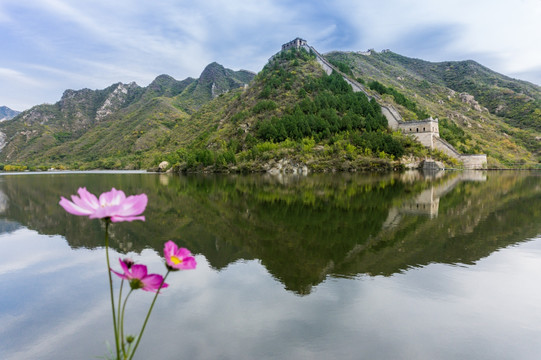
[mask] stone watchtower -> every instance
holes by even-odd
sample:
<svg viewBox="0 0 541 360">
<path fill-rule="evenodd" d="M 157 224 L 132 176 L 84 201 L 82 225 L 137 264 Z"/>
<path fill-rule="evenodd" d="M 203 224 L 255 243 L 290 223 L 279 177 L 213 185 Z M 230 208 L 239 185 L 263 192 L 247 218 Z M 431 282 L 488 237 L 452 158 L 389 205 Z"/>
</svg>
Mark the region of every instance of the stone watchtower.
<svg viewBox="0 0 541 360">
<path fill-rule="evenodd" d="M 426 120 L 402 122 L 398 123 L 398 128 L 403 132 L 407 134 L 411 134 L 415 136 L 419 142 L 425 146 L 431 149 L 435 149 L 435 138 L 439 138 L 439 132 L 438 119 L 434 119 L 431 117 Z"/>
<path fill-rule="evenodd" d="M 289 42 L 282 45 L 282 51 L 285 51 L 292 48 L 296 48 L 298 49 L 302 47 L 307 47 L 307 41 L 298 37 L 293 40 Z"/>
</svg>

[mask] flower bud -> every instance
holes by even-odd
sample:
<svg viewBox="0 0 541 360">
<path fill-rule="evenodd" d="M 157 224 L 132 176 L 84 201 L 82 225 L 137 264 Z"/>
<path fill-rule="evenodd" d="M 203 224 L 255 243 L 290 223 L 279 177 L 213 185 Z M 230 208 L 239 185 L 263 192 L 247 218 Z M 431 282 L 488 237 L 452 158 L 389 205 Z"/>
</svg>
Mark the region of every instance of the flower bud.
<svg viewBox="0 0 541 360">
<path fill-rule="evenodd" d="M 126 265 L 128 269 L 132 269 L 130 268 L 136 263 L 130 258 L 126 258 L 122 260 Z"/>
</svg>

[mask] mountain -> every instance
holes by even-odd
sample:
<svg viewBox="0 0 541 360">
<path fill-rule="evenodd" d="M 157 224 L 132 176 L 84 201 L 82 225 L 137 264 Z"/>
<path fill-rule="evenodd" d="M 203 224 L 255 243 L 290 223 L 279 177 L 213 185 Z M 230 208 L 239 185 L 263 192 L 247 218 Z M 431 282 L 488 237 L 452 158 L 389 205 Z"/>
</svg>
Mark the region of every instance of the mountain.
<svg viewBox="0 0 541 360">
<path fill-rule="evenodd" d="M 409 99 L 414 101 L 429 114 L 439 118 L 440 134 L 462 151 L 468 151 L 476 145 L 491 157 L 494 164 L 498 166 L 510 166 L 531 161 L 538 163 L 541 159 L 541 87 L 525 81 L 517 80 L 495 72 L 471 60 L 463 61 L 430 62 L 418 59 L 410 58 L 388 51 L 376 52 L 372 50 L 367 52 L 329 52 L 325 57 L 356 78 L 367 84 L 375 81 L 397 90 Z M 405 116 L 415 121 L 416 116 L 403 106 L 397 103 L 393 96 L 387 96 L 386 100 L 397 106 Z"/>
<path fill-rule="evenodd" d="M 541 90 L 539 86 L 509 78 L 472 61 L 434 63 L 402 56 L 389 51 L 347 52 L 330 52 L 323 56 L 305 43 L 299 47 L 275 54 L 257 75 L 246 70 L 232 71 L 216 63 L 209 64 L 197 79 L 191 78 L 179 81 L 167 75 L 160 75 L 147 87 L 117 83 L 103 90 L 67 90 L 60 101 L 53 105 L 39 105 L 20 114 L 10 122 L 0 123 L 0 163 L 80 169 L 99 168 L 135 169 L 156 168 L 165 160 L 176 171 L 258 171 L 281 172 L 382 170 L 417 165 L 424 158 L 434 159 L 454 168 L 463 166 L 462 158 L 436 148 L 427 148 L 410 136 L 389 126 L 389 116 L 398 118 L 406 129 L 408 123 L 428 119 L 439 126 L 440 142 L 457 153 L 478 156 L 486 154 L 488 168 L 538 167 L 541 160 Z"/>
<path fill-rule="evenodd" d="M 38 158 L 48 150 L 69 141 L 73 141 L 92 130 L 112 114 L 126 107 L 140 99 L 144 90 L 135 83 L 125 84 L 119 83 L 102 90 L 92 90 L 88 89 L 76 90 L 66 90 L 60 100 L 55 104 L 46 104 L 35 106 L 23 112 L 9 122 L 1 123 L 1 129 L 5 142 L 0 154 L 5 162 L 18 162 Z"/>
<path fill-rule="evenodd" d="M 0 106 L 0 121 L 10 120 L 19 114 L 21 112 L 13 110 L 5 106 Z"/>
<path fill-rule="evenodd" d="M 248 84 L 254 78 L 255 73 L 245 70 L 234 71 L 226 68 L 214 61 L 205 68 L 198 79 L 190 84 L 186 89 L 176 100 L 176 104 L 188 113 L 192 113 L 198 110 L 204 104 L 220 95 Z"/>
<path fill-rule="evenodd" d="M 192 116 L 192 123 L 206 124 L 212 129 L 203 131 L 199 140 L 162 158 L 177 164 L 181 171 L 319 171 L 388 169 L 409 164 L 427 157 L 443 161 L 447 167 L 461 167 L 460 161 L 438 150 L 421 147 L 408 136 L 386 129 L 389 119 L 382 119 L 383 107 L 393 110 L 405 123 L 422 120 L 429 117 L 438 118 L 439 134 L 444 144 L 465 155 L 486 154 L 488 168 L 538 167 L 541 157 L 539 142 L 541 135 L 535 126 L 516 126 L 512 119 L 490 109 L 483 98 L 448 87 L 452 78 L 466 78 L 460 62 L 442 73 L 447 74 L 445 79 L 431 73 L 430 68 L 438 69 L 438 64 L 403 57 L 389 51 L 361 53 L 331 52 L 323 59 L 310 48 L 308 52 L 303 48 L 279 53 L 274 56 L 246 90 L 237 93 L 221 106 L 216 102 L 212 103 L 215 109 L 207 112 L 201 121 L 197 113 Z M 533 124 L 539 123 L 535 117 L 540 108 L 534 102 L 539 93 L 539 86 L 511 79 L 488 70 L 472 70 L 468 75 L 478 83 L 489 84 L 488 75 L 509 87 L 501 95 L 513 112 L 518 105 L 511 100 L 522 96 L 520 91 L 530 95 L 534 110 L 530 112 Z M 338 70 L 327 76 L 321 66 L 322 61 L 333 63 Z M 353 80 L 363 90 L 355 93 L 349 85 Z M 511 85 L 520 90 L 511 93 Z M 499 84 L 493 91 L 500 91 Z"/>
<path fill-rule="evenodd" d="M 433 63 L 416 59 L 412 59 L 387 51 L 380 54 L 374 53 L 370 60 L 374 62 L 374 58 L 386 63 L 397 71 L 400 67 L 428 82 L 446 87 L 455 91 L 468 93 L 474 96 L 476 100 L 491 113 L 498 115 L 503 118 L 510 124 L 520 128 L 541 130 L 541 87 L 528 82 L 513 79 L 495 72 L 471 60 Z M 366 64 L 370 61 L 366 57 L 362 57 Z M 361 65 L 358 69 L 362 71 L 363 67 Z M 329 54 L 330 58 L 334 54 Z"/>
<path fill-rule="evenodd" d="M 58 103 L 39 105 L 21 113 L 9 123 L 5 123 L 0 126 L 0 162 L 15 164 L 46 165 L 56 164 L 79 167 L 81 163 L 89 167 L 106 168 L 141 168 L 141 153 L 155 151 L 161 144 L 167 141 L 172 128 L 178 125 L 189 116 L 186 110 L 193 111 L 216 96 L 236 87 L 243 86 L 253 78 L 254 74 L 246 71 L 233 71 L 213 62 L 204 70 L 199 79 L 189 78 L 179 81 L 167 75 L 160 75 L 146 87 L 141 87 L 133 82 L 128 84 L 118 83 L 101 90 L 66 90 Z"/>
<path fill-rule="evenodd" d="M 163 75 L 158 76 L 155 80 L 151 82 L 145 90 L 143 97 L 146 99 L 150 99 L 156 97 L 172 97 L 176 96 L 180 94 L 191 84 L 197 80 L 189 77 L 184 80 L 179 81 L 168 75 L 163 74 Z"/>
</svg>

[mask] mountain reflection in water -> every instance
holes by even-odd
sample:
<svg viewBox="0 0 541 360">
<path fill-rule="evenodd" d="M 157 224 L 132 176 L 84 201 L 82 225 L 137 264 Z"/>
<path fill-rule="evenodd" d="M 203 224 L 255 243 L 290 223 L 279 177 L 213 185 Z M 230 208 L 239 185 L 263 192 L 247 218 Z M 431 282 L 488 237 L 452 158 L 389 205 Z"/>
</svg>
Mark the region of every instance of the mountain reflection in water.
<svg viewBox="0 0 541 360">
<path fill-rule="evenodd" d="M 75 194 L 78 187 L 83 186 L 97 194 L 115 187 L 129 194 L 146 193 L 149 198 L 145 222 L 119 223 L 112 227 L 112 246 L 121 252 L 139 252 L 148 247 L 160 252 L 164 242 L 170 239 L 204 256 L 213 268 L 221 269 L 240 259 L 259 259 L 265 268 L 289 290 L 301 295 L 306 294 L 329 275 L 337 277 L 355 277 L 363 274 L 388 276 L 413 267 L 436 263 L 473 263 L 499 249 L 528 239 L 541 233 L 541 222 L 531 220 L 539 217 L 541 210 L 539 177 L 534 172 L 472 172 L 442 172 L 429 176 L 414 172 L 384 175 L 364 174 L 318 174 L 307 176 L 238 175 L 185 176 L 146 174 L 42 174 L 0 177 L 0 232 L 9 232 L 23 226 L 48 235 L 58 234 L 64 236 L 72 248 L 94 248 L 103 246 L 103 227 L 101 222 L 67 214 L 58 204 L 60 197 Z"/>
</svg>

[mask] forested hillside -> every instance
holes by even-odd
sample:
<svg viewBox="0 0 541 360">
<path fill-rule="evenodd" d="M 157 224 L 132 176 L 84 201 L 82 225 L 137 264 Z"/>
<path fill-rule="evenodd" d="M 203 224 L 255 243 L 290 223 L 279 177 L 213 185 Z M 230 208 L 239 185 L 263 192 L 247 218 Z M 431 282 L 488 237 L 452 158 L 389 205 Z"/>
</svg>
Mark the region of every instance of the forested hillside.
<svg viewBox="0 0 541 360">
<path fill-rule="evenodd" d="M 355 93 L 339 74 L 326 75 L 314 56 L 301 49 L 278 53 L 261 71 L 247 90 L 226 95 L 222 102 L 223 106 L 212 111 L 206 111 L 204 120 L 197 116 L 192 117 L 192 121 L 202 125 L 210 121 L 213 125 L 211 129 L 201 134 L 196 141 L 169 154 L 165 159 L 183 171 L 280 171 L 286 168 L 290 171 L 315 171 L 389 169 L 401 165 L 396 161 L 405 154 L 420 157 L 430 154 L 428 150 L 400 132 L 392 133 L 387 126 L 387 121 L 381 112 L 381 108 L 375 100 L 370 100 L 362 93 Z M 431 155 L 446 161 L 452 161 L 441 154 L 435 153 Z"/>
</svg>

